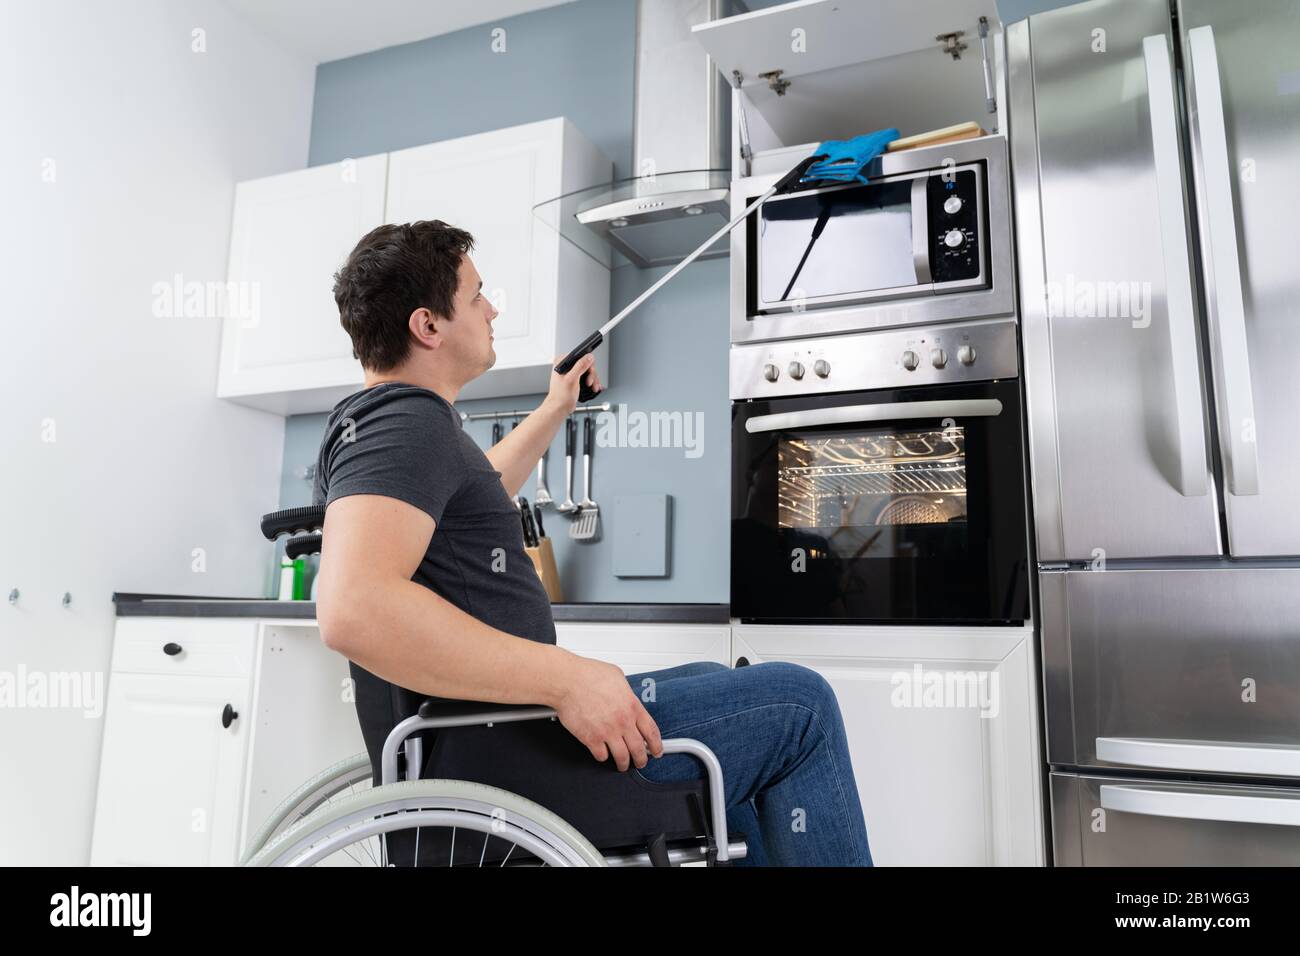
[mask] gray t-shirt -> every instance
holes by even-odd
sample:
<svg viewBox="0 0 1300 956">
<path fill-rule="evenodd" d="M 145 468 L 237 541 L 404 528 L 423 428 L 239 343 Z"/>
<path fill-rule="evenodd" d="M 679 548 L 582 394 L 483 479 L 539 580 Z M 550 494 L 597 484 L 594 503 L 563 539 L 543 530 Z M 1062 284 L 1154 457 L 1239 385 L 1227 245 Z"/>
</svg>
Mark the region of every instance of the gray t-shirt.
<svg viewBox="0 0 1300 956">
<path fill-rule="evenodd" d="M 524 548 L 520 515 L 488 458 L 464 429 L 459 415 L 445 399 L 429 389 L 402 383 L 383 383 L 355 393 L 340 401 L 329 415 L 317 462 L 312 503 L 326 505 L 340 498 L 360 494 L 382 495 L 404 501 L 432 516 L 436 527 L 413 579 L 484 623 L 519 637 L 554 645 L 556 638 L 549 598 Z M 385 738 L 394 725 L 417 712 L 421 701 L 437 698 L 390 683 L 351 663 L 358 717 L 372 762 L 375 767 Z M 376 539 L 372 547 L 382 549 L 386 542 Z"/>
</svg>

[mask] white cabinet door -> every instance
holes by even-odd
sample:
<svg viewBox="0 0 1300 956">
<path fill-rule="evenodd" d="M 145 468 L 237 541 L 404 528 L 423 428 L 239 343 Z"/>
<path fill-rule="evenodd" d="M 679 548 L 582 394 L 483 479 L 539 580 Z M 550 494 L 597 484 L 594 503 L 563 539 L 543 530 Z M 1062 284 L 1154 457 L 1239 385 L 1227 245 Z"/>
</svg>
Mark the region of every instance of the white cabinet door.
<svg viewBox="0 0 1300 956">
<path fill-rule="evenodd" d="M 634 623 L 621 624 L 585 623 L 556 623 L 557 644 L 576 654 L 616 664 L 628 674 L 659 670 L 695 661 L 715 661 L 727 664 L 730 639 L 730 625 L 701 625 Z"/>
<path fill-rule="evenodd" d="M 249 678 L 113 673 L 110 680 L 91 856 L 91 865 L 234 865 L 244 766 L 249 730 Z M 222 713 L 228 703 L 239 716 L 224 728 Z"/>
<path fill-rule="evenodd" d="M 500 314 L 494 324 L 498 371 L 550 360 L 554 339 L 560 236 L 537 220 L 532 207 L 561 193 L 563 119 L 543 121 L 401 150 L 390 155 L 387 221 L 441 220 L 470 232 L 476 241 L 472 256 L 488 295 Z"/>
<path fill-rule="evenodd" d="M 821 627 L 737 625 L 733 627 L 733 661 L 743 657 L 751 664 L 782 659 L 820 672 L 834 688 L 845 723 L 852 761 L 875 863 L 881 865 L 1041 865 L 1045 859 L 1031 628 Z"/>
<path fill-rule="evenodd" d="M 339 398 L 361 387 L 364 378 L 347 333 L 342 329 L 332 291 L 333 277 L 362 236 L 383 222 L 388 156 L 381 154 L 237 184 L 236 189 L 218 394 L 287 414 L 316 409 L 332 395 Z"/>
</svg>

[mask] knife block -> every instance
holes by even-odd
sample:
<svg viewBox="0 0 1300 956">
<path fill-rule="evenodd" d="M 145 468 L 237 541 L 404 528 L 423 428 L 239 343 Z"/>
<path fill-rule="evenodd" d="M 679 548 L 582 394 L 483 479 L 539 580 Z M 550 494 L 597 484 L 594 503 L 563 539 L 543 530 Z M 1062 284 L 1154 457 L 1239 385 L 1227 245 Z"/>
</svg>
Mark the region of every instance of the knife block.
<svg viewBox="0 0 1300 956">
<path fill-rule="evenodd" d="M 538 547 L 525 547 L 525 551 L 532 561 L 545 590 L 552 603 L 562 603 L 564 599 L 557 567 L 550 538 L 542 537 Z"/>
</svg>

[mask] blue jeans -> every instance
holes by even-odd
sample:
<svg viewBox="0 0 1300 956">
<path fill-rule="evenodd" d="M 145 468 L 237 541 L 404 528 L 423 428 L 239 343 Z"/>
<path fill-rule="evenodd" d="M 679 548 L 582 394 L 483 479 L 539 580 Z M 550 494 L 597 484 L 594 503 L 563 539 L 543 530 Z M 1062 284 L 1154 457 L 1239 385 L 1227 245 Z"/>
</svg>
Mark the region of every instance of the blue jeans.
<svg viewBox="0 0 1300 956">
<path fill-rule="evenodd" d="M 662 738 L 685 737 L 697 739 L 712 749 L 722 766 L 729 828 L 745 834 L 749 854 L 735 865 L 872 866 L 867 834 L 838 703 L 829 682 L 808 667 L 784 662 L 766 662 L 733 669 L 716 662 L 702 662 L 627 676 L 630 685 L 657 724 Z M 673 754 L 651 759 L 640 772 L 651 781 L 697 779 L 702 773 L 700 761 L 687 754 Z"/>
</svg>

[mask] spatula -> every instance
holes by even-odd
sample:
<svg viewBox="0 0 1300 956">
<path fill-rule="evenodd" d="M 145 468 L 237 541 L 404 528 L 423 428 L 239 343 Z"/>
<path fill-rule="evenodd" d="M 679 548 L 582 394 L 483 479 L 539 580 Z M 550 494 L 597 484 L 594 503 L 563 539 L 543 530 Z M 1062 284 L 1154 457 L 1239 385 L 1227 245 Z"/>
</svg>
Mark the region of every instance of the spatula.
<svg viewBox="0 0 1300 956">
<path fill-rule="evenodd" d="M 591 497 L 591 461 L 594 444 L 594 424 L 589 413 L 583 421 L 583 445 L 582 449 L 583 471 L 583 497 L 577 504 L 576 518 L 570 528 L 570 538 L 577 540 L 590 541 L 596 539 L 599 526 L 599 507 Z"/>
</svg>

